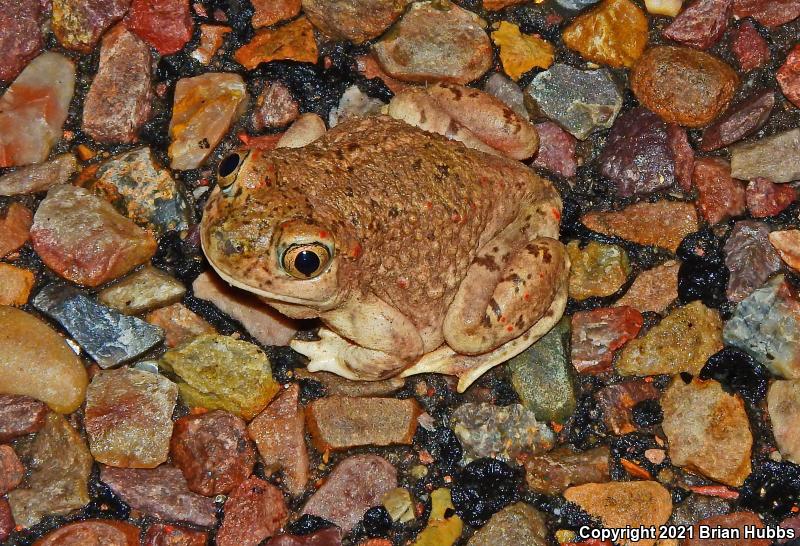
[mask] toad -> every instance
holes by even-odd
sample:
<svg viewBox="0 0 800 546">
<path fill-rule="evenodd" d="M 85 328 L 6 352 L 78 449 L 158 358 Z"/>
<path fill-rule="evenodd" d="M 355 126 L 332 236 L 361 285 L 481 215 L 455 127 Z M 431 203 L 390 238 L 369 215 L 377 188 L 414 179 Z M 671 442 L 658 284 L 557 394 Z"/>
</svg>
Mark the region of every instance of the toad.
<svg viewBox="0 0 800 546">
<path fill-rule="evenodd" d="M 384 115 L 346 121 L 306 147 L 237 151 L 219 163 L 218 182 L 207 203 L 201 225 L 201 244 L 211 266 L 230 284 L 255 294 L 282 314 L 299 319 L 319 318 L 322 325 L 315 339 L 293 339 L 291 346 L 309 359 L 309 371 L 329 371 L 351 379 L 372 380 L 430 372 L 458 375 L 460 392 L 489 369 L 520 353 L 542 336 L 562 317 L 567 298 L 568 257 L 558 235 L 562 203 L 554 186 L 518 161 L 478 151 Z"/>
</svg>

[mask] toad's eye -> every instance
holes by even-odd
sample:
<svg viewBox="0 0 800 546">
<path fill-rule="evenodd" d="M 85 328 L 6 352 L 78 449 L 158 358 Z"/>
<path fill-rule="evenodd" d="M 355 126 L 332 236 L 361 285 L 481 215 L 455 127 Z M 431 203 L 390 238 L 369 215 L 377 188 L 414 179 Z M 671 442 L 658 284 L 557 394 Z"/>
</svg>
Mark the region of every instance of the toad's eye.
<svg viewBox="0 0 800 546">
<path fill-rule="evenodd" d="M 234 152 L 227 156 L 219 163 L 217 177 L 219 187 L 224 190 L 231 186 L 236 179 L 236 175 L 243 161 L 244 157 L 240 152 Z"/>
<path fill-rule="evenodd" d="M 318 243 L 292 245 L 285 250 L 281 259 L 284 270 L 292 276 L 299 279 L 308 279 L 313 278 L 321 274 L 326 268 L 330 262 L 331 258 L 331 253 L 327 247 Z"/>
</svg>

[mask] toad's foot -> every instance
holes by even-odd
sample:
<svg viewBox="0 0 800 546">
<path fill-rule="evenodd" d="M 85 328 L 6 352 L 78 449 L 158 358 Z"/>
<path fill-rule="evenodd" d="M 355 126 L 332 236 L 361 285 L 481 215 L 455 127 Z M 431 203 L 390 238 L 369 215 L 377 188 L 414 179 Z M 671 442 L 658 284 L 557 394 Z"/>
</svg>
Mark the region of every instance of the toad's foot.
<svg viewBox="0 0 800 546">
<path fill-rule="evenodd" d="M 400 359 L 380 351 L 361 347 L 336 334 L 328 328 L 320 328 L 318 335 L 320 340 L 312 341 L 292 340 L 290 345 L 294 350 L 308 358 L 309 362 L 307 368 L 310 372 L 325 371 L 330 372 L 352 380 L 366 380 L 371 381 L 384 379 L 395 375 L 408 365 Z"/>
</svg>

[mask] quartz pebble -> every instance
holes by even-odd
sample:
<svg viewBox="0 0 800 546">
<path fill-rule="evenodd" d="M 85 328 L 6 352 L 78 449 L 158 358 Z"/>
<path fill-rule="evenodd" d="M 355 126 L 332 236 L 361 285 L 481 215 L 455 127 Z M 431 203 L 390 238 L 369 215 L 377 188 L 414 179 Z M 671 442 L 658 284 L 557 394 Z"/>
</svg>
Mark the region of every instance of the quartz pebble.
<svg viewBox="0 0 800 546">
<path fill-rule="evenodd" d="M 304 491 L 309 478 L 309 458 L 305 440 L 304 414 L 299 405 L 300 388 L 298 384 L 291 384 L 289 388 L 280 392 L 264 411 L 254 418 L 247 428 L 248 435 L 255 441 L 267 475 L 282 468 L 287 489 L 290 494 L 297 496 Z"/>
<path fill-rule="evenodd" d="M 781 260 L 778 254 L 769 242 L 769 228 L 765 223 L 751 221 L 736 222 L 723 248 L 725 255 L 725 263 L 730 273 L 727 289 L 727 296 L 730 301 L 737 302 L 741 301 L 756 289 L 762 286 L 781 266 Z"/>
<path fill-rule="evenodd" d="M 652 203 L 646 202 L 634 203 L 619 211 L 599 212 L 589 212 L 581 218 L 581 222 L 590 229 L 603 234 L 616 236 L 643 245 L 653 245 L 675 252 L 683 239 L 689 234 L 698 230 L 699 224 L 695 207 L 690 203 L 677 201 L 660 200 Z"/>
<path fill-rule="evenodd" d="M 737 74 L 731 67 L 716 57 L 701 51 L 686 47 L 670 46 L 656 46 L 647 50 L 633 67 L 630 80 L 632 89 L 641 104 L 658 115 L 667 122 L 689 127 L 700 127 L 708 124 L 727 108 L 739 83 Z"/>
<path fill-rule="evenodd" d="M 385 494 L 397 486 L 397 472 L 393 465 L 380 456 L 368 454 L 351 456 L 338 463 L 321 487 L 310 497 L 300 513 L 324 518 L 341 528 L 344 533 L 349 533 L 362 518 L 363 514 L 371 507 L 379 505 Z"/>
<path fill-rule="evenodd" d="M 0 496 L 4 495 L 15 488 L 21 483 L 25 473 L 25 469 L 20 461 L 13 448 L 8 445 L 0 445 Z"/>
<path fill-rule="evenodd" d="M 662 398 L 661 403 L 664 413 L 663 428 L 669 443 L 669 454 L 673 464 L 701 474 L 724 484 L 736 487 L 741 486 L 751 470 L 750 456 L 753 440 L 744 403 L 739 396 L 726 393 L 718 382 L 712 380 L 702 381 L 695 379 L 688 383 L 676 376 Z"/>
<path fill-rule="evenodd" d="M 119 214 L 111 204 L 91 194 L 88 190 L 70 185 L 61 185 L 52 188 L 37 209 L 31 231 L 31 239 L 34 248 L 46 265 L 63 277 L 73 282 L 94 287 L 119 277 L 151 258 L 155 251 L 156 243 L 152 235 L 138 227 L 130 220 Z"/>
<path fill-rule="evenodd" d="M 58 53 L 44 52 L 28 64 L 0 98 L 0 168 L 35 164 L 46 160 L 50 151 L 61 136 L 64 123 L 67 117 L 75 86 L 75 65 L 70 59 Z"/>
<path fill-rule="evenodd" d="M 168 151 L 172 169 L 184 170 L 197 168 L 203 163 L 227 132 L 230 126 L 239 118 L 247 104 L 247 90 L 241 75 L 229 73 L 207 73 L 195 77 L 179 79 L 175 87 L 173 109 L 169 132 L 171 141 Z"/>
<path fill-rule="evenodd" d="M 483 91 L 497 98 L 517 114 L 524 119 L 529 119 L 529 114 L 525 105 L 525 101 L 524 94 L 518 84 L 506 76 L 498 72 L 493 72 L 487 79 L 483 87 Z"/>
<path fill-rule="evenodd" d="M 763 178 L 758 178 L 748 183 L 746 190 L 746 198 L 747 208 L 751 215 L 756 218 L 762 218 L 774 216 L 780 213 L 791 205 L 794 201 L 798 199 L 798 193 L 796 189 L 786 184 L 774 184 L 770 180 Z"/>
<path fill-rule="evenodd" d="M 24 486 L 9 493 L 8 500 L 12 510 L 14 521 L 23 528 L 31 527 L 48 515 L 64 515 L 84 506 L 90 499 L 87 485 L 93 462 L 90 452 L 80 434 L 59 414 L 51 412 L 47 415 L 44 427 L 38 432 L 32 441 L 19 448 L 18 454 L 22 460 L 29 461 L 28 466 L 29 475 Z"/>
<path fill-rule="evenodd" d="M 293 97 L 288 87 L 279 81 L 266 83 L 263 89 L 257 98 L 256 105 L 251 117 L 253 128 L 257 131 L 287 126 L 300 115 L 298 102 Z"/>
<path fill-rule="evenodd" d="M 800 230 L 786 230 L 784 231 L 774 231 L 769 234 L 769 241 L 777 251 L 783 261 L 791 268 L 800 272 Z"/>
<path fill-rule="evenodd" d="M 27 303 L 32 288 L 35 282 L 34 274 L 30 270 L 21 268 L 4 263 L 0 263 L 0 305 L 21 306 Z"/>
<path fill-rule="evenodd" d="M 764 365 L 777 377 L 791 379 L 800 378 L 800 304 L 795 291 L 788 283 L 783 275 L 778 275 L 761 287 L 754 291 L 746 298 L 738 304 L 730 320 L 726 322 L 723 334 L 726 345 L 731 345 L 742 349 Z"/>
<path fill-rule="evenodd" d="M 779 380 L 773 382 L 770 386 L 767 397 L 767 406 L 774 436 L 778 447 L 783 458 L 800 465 L 800 436 L 796 425 L 800 416 L 800 380 Z"/>
<path fill-rule="evenodd" d="M 177 348 L 167 351 L 159 362 L 159 366 L 175 375 L 181 397 L 188 406 L 212 409 L 223 409 L 248 420 L 258 414 L 276 394 L 279 388 L 272 375 L 270 360 L 258 347 L 250 343 L 221 335 L 203 335 Z"/>
<path fill-rule="evenodd" d="M 302 0 L 302 6 L 304 12 L 315 27 L 324 34 L 336 40 L 345 40 L 358 44 L 379 36 L 400 17 L 411 0 L 394 0 L 387 2 L 376 2 L 369 0 Z"/>
<path fill-rule="evenodd" d="M 710 356 L 722 349 L 722 322 L 717 311 L 706 307 L 698 300 L 673 311 L 641 337 L 631 341 L 623 348 L 615 366 L 618 373 L 624 376 L 636 375 L 641 376 L 687 372 L 697 375 Z"/>
<path fill-rule="evenodd" d="M 640 312 L 633 308 L 623 306 L 621 307 L 601 308 L 590 311 L 578 311 L 572 317 L 571 354 L 571 363 L 579 373 L 600 373 L 610 370 L 615 351 L 637 336 L 643 324 L 643 318 Z"/>
<path fill-rule="evenodd" d="M 0 218 L 0 257 L 4 257 L 18 250 L 26 243 L 29 238 L 29 234 L 33 219 L 33 215 L 29 209 L 19 203 L 13 202 L 5 209 L 4 213 Z"/>
<path fill-rule="evenodd" d="M 166 465 L 161 465 L 152 469 L 131 469 L 100 466 L 100 480 L 110 487 L 113 492 L 132 508 L 156 518 L 189 523 L 203 527 L 210 527 L 216 523 L 214 500 L 192 492 L 188 489 L 186 481 L 179 469 Z"/>
<path fill-rule="evenodd" d="M 344 450 L 354 447 L 370 445 L 383 446 L 403 444 L 411 445 L 418 424 L 417 419 L 422 410 L 414 399 L 397 400 L 392 398 L 350 397 L 329 396 L 312 402 L 306 409 L 306 421 L 315 447 L 321 452 L 332 450 Z"/>
<path fill-rule="evenodd" d="M 655 15 L 661 15 L 671 17 L 675 17 L 679 13 L 683 3 L 683 0 L 645 0 L 644 2 L 648 13 Z"/>
<path fill-rule="evenodd" d="M 610 452 L 608 447 L 603 446 L 579 452 L 573 450 L 566 445 L 546 453 L 532 456 L 527 459 L 525 465 L 527 483 L 532 490 L 547 495 L 559 495 L 569 487 L 588 483 L 609 481 L 610 477 L 609 472 Z"/>
<path fill-rule="evenodd" d="M 82 129 L 87 134 L 98 142 L 107 143 L 130 143 L 136 141 L 138 131 L 147 120 L 150 112 L 151 57 L 149 47 L 122 25 L 117 25 L 103 37 L 98 71 L 94 78 L 84 103 Z"/>
<path fill-rule="evenodd" d="M 25 395 L 0 394 L 0 442 L 5 442 L 39 431 L 44 425 L 48 410 L 45 403 Z"/>
<path fill-rule="evenodd" d="M 227 412 L 217 410 L 206 413 L 181 417 L 175 423 L 175 429 L 170 442 L 170 452 L 173 464 L 181 469 L 191 491 L 210 497 L 228 493 L 251 475 L 255 461 L 255 451 L 247 436 L 246 424 L 242 419 Z"/>
<path fill-rule="evenodd" d="M 131 4 L 131 0 L 52 0 L 52 30 L 57 40 L 64 48 L 84 53 L 90 53 L 104 32 L 123 17 Z"/>
<path fill-rule="evenodd" d="M 682 11 L 663 31 L 664 37 L 682 44 L 704 50 L 709 48 L 720 40 L 727 29 L 728 22 L 731 17 L 733 0 L 695 0 Z"/>
<path fill-rule="evenodd" d="M 248 332 L 263 345 L 287 345 L 297 332 L 298 328 L 296 321 L 292 320 L 266 305 L 254 295 L 229 285 L 213 272 L 207 271 L 198 276 L 192 284 L 194 296 L 201 299 L 209 301 L 224 313 L 241 323 Z"/>
<path fill-rule="evenodd" d="M 17 169 L 0 177 L 0 195 L 10 196 L 27 194 L 45 191 L 54 186 L 68 182 L 78 167 L 77 160 L 73 154 L 65 153 L 56 156 L 49 161 Z"/>
<path fill-rule="evenodd" d="M 105 305 L 128 315 L 136 315 L 160 307 L 172 304 L 182 299 L 186 291 L 185 287 L 177 280 L 157 268 L 148 265 L 133 273 L 121 281 L 101 291 L 98 296 L 99 301 Z"/>
<path fill-rule="evenodd" d="M 635 432 L 637 428 L 633 420 L 633 407 L 642 402 L 648 400 L 658 400 L 660 393 L 651 383 L 639 380 L 635 380 L 606 386 L 596 392 L 595 397 L 603 414 L 603 419 L 607 427 L 616 435 L 623 435 Z"/>
<path fill-rule="evenodd" d="M 581 54 L 587 60 L 617 68 L 625 67 L 630 68 L 642 54 L 648 41 L 648 22 L 645 13 L 631 0 L 602 0 L 598 6 L 577 16 L 562 34 L 565 45 Z"/>
<path fill-rule="evenodd" d="M 201 317 L 180 303 L 176 303 L 150 312 L 145 318 L 149 323 L 162 328 L 165 332 L 165 343 L 168 348 L 174 348 L 205 334 L 216 334 L 216 329 Z"/>
<path fill-rule="evenodd" d="M 490 40 L 483 27 L 484 23 L 477 15 L 454 4 L 443 5 L 427 2 L 414 2 L 395 26 L 375 44 L 374 50 L 381 67 L 391 76 L 404 81 L 423 82 L 443 81 L 453 83 L 464 84 L 480 77 L 492 66 L 492 48 Z"/>
<path fill-rule="evenodd" d="M 504 72 L 514 80 L 518 80 L 525 73 L 535 68 L 547 69 L 553 64 L 555 49 L 551 43 L 535 35 L 523 34 L 517 25 L 502 20 L 496 30 L 491 33 L 492 40 L 499 49 L 499 55 Z"/>
<path fill-rule="evenodd" d="M 590 241 L 582 250 L 578 241 L 571 241 L 567 246 L 567 250 L 571 264 L 569 280 L 569 296 L 575 299 L 582 300 L 592 297 L 604 297 L 614 294 L 626 281 L 631 269 L 629 259 L 625 251 L 622 247 Z"/>
<path fill-rule="evenodd" d="M 208 541 L 207 533 L 203 531 L 199 531 L 169 524 L 162 524 L 156 523 L 149 526 L 145 534 L 143 542 L 144 546 L 206 546 Z"/>
<path fill-rule="evenodd" d="M 576 139 L 554 122 L 544 122 L 535 125 L 540 141 L 539 150 L 533 164 L 537 166 L 567 178 L 575 177 L 577 171 L 576 148 Z"/>
<path fill-rule="evenodd" d="M 43 321 L 33 315 L 12 307 L 0 306 L 0 371 L 3 381 L 0 385 L 0 394 L 26 395 L 46 403 L 55 411 L 66 414 L 75 411 L 84 401 L 88 379 L 84 366 L 62 337 Z M 22 428 L 32 433 L 36 428 Z M 35 421 L 29 426 L 36 427 Z"/>
<path fill-rule="evenodd" d="M 219 25 L 200 24 L 200 41 L 197 48 L 189 55 L 203 65 L 208 65 L 221 47 L 223 45 L 226 35 L 233 31 L 230 27 Z"/>
<path fill-rule="evenodd" d="M 318 56 L 318 50 L 312 25 L 306 17 L 301 17 L 289 23 L 274 29 L 260 29 L 251 40 L 236 51 L 234 57 L 236 61 L 248 70 L 253 70 L 263 63 L 279 60 L 290 60 L 299 62 L 316 63 Z"/>
<path fill-rule="evenodd" d="M 634 481 L 626 482 L 592 483 L 572 487 L 563 492 L 566 500 L 577 504 L 592 516 L 599 518 L 605 528 L 616 528 L 650 526 L 658 527 L 666 523 L 672 511 L 672 502 L 670 492 L 656 481 Z M 654 546 L 657 539 L 643 538 L 635 542 L 628 539 L 622 539 L 618 542 L 623 546 Z"/>
<path fill-rule="evenodd" d="M 784 183 L 800 179 L 800 128 L 783 132 L 749 143 L 737 145 L 731 149 L 731 173 L 734 178 L 745 180 L 753 180 L 760 177 L 768 179 L 776 183 Z"/>
<path fill-rule="evenodd" d="M 768 63 L 771 57 L 771 53 L 768 45 L 766 41 L 761 35 L 752 22 L 748 19 L 743 21 L 735 32 L 731 46 L 731 48 L 738 61 L 740 69 L 746 72 L 760 67 Z"/>
<path fill-rule="evenodd" d="M 329 117 L 329 126 L 332 128 L 345 120 L 357 117 L 364 117 L 380 113 L 385 103 L 378 99 L 372 98 L 360 90 L 357 85 L 351 85 L 344 92 L 337 106 L 331 110 Z"/>
<path fill-rule="evenodd" d="M 732 178 L 730 164 L 723 159 L 715 157 L 696 159 L 693 174 L 693 179 L 698 191 L 697 205 L 700 212 L 710 224 L 715 224 L 730 218 L 743 215 L 746 210 L 745 185 L 739 180 Z"/>
<path fill-rule="evenodd" d="M 77 289 L 57 283 L 51 283 L 42 289 L 33 300 L 34 307 L 63 326 L 78 343 L 97 363 L 103 369 L 114 367 L 132 360 L 150 350 L 163 340 L 164 335 L 162 330 L 136 317 L 126 316 L 91 299 Z"/>
<path fill-rule="evenodd" d="M 788 99 L 796 106 L 800 107 L 800 45 L 796 45 L 789 53 L 784 64 L 781 66 L 776 74 L 776 78 L 780 86 L 783 95 Z"/>
<path fill-rule="evenodd" d="M 132 524 L 113 520 L 85 520 L 68 524 L 49 533 L 34 543 L 35 546 L 92 546 L 96 545 L 113 546 L 139 546 L 140 529 Z"/>
<path fill-rule="evenodd" d="M 614 305 L 619 306 L 630 306 L 643 313 L 650 312 L 663 313 L 666 309 L 678 296 L 678 275 L 680 264 L 676 261 L 672 260 L 653 268 L 642 272 L 638 275 L 629 289 Z"/>
<path fill-rule="evenodd" d="M 179 51 L 191 39 L 194 25 L 190 13 L 189 2 L 178 0 L 132 0 L 125 23 L 130 30 L 158 51 L 160 55 L 170 55 Z"/>
<path fill-rule="evenodd" d="M 0 50 L 5 53 L 0 60 L 0 82 L 8 82 L 12 80 L 22 71 L 26 64 L 40 52 L 44 44 L 41 25 L 44 14 L 44 5 L 36 0 L 4 0 L 0 5 Z"/>
<path fill-rule="evenodd" d="M 456 408 L 451 417 L 451 424 L 456 435 L 464 449 L 464 458 L 466 462 L 485 457 L 491 457 L 510 462 L 522 453 L 535 454 L 547 451 L 553 447 L 555 439 L 553 434 L 544 423 L 539 423 L 533 413 L 520 404 L 514 404 L 502 407 L 487 403 L 464 403 Z"/>
<path fill-rule="evenodd" d="M 89 447 L 96 461 L 113 466 L 133 468 L 153 468 L 166 461 L 173 428 L 172 415 L 178 395 L 176 386 L 166 378 L 157 374 L 128 368 L 101 371 L 94 375 L 88 388 L 84 421 L 89 441 Z"/>
<path fill-rule="evenodd" d="M 252 18 L 252 26 L 257 29 L 267 26 L 271 26 L 282 21 L 290 19 L 298 15 L 301 9 L 301 0 L 253 0 L 252 2 L 255 12 Z"/>
<path fill-rule="evenodd" d="M 618 86 L 607 69 L 590 70 L 580 70 L 565 64 L 557 63 L 547 70 L 537 75 L 526 89 L 526 93 L 534 100 L 539 110 L 545 115 L 563 127 L 578 139 L 583 140 L 596 131 L 611 127 L 622 106 L 622 96 Z"/>
<path fill-rule="evenodd" d="M 494 514 L 485 525 L 478 530 L 467 542 L 467 546 L 546 546 L 548 533 L 544 515 L 530 505 L 522 502 L 518 502 L 509 506 Z"/>
<path fill-rule="evenodd" d="M 225 502 L 223 520 L 216 536 L 216 542 L 218 546 L 257 546 L 265 539 L 274 535 L 288 521 L 288 511 L 280 489 L 256 477 L 251 477 L 239 485 Z"/>
<path fill-rule="evenodd" d="M 765 125 L 775 105 L 775 93 L 771 90 L 765 90 L 752 95 L 743 101 L 731 107 L 711 125 L 703 131 L 700 150 L 707 152 L 716 150 L 727 146 L 755 133 Z"/>
</svg>

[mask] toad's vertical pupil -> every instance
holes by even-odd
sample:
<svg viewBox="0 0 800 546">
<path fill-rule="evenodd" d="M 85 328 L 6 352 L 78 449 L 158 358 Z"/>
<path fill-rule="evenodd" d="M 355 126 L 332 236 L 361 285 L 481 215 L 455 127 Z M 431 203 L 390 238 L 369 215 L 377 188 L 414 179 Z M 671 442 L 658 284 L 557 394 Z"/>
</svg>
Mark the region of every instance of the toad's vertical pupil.
<svg viewBox="0 0 800 546">
<path fill-rule="evenodd" d="M 220 162 L 219 166 L 218 171 L 219 176 L 225 177 L 233 173 L 238 166 L 240 161 L 240 157 L 238 153 L 233 153 L 228 156 Z"/>
<path fill-rule="evenodd" d="M 297 254 L 294 263 L 295 269 L 306 276 L 310 276 L 317 271 L 321 264 L 319 256 L 312 251 L 304 250 Z"/>
</svg>

